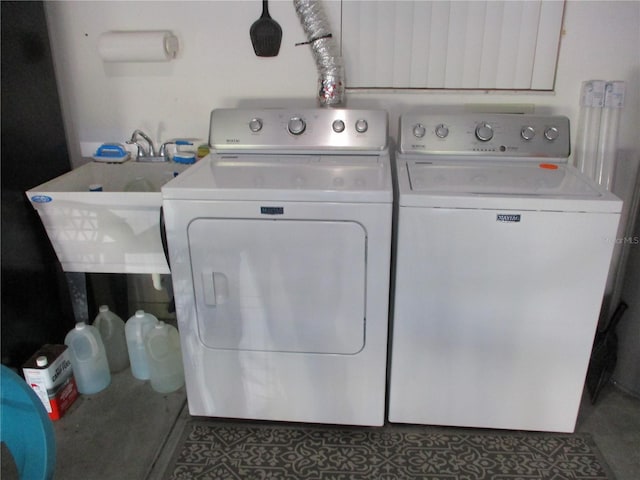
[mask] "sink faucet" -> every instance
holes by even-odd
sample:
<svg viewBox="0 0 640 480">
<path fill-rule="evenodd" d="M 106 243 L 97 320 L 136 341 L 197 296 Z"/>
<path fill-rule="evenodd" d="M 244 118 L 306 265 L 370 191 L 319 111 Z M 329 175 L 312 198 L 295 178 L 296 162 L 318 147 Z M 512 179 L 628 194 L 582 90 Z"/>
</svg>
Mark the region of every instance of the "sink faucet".
<svg viewBox="0 0 640 480">
<path fill-rule="evenodd" d="M 137 159 L 140 159 L 142 157 L 155 157 L 156 155 L 155 149 L 152 141 L 149 136 L 137 128 L 133 133 L 130 140 L 125 143 L 129 144 L 136 145 L 137 149 Z M 144 147 L 137 141 L 138 137 L 142 137 L 147 143 L 148 150 L 145 151 Z"/>
</svg>

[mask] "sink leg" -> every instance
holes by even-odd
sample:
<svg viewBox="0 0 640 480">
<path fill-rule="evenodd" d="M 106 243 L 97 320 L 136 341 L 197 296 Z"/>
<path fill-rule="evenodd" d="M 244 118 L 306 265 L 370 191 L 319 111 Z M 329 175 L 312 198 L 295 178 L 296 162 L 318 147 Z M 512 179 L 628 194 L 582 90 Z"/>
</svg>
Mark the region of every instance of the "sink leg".
<svg viewBox="0 0 640 480">
<path fill-rule="evenodd" d="M 76 323 L 81 322 L 89 323 L 87 292 L 86 275 L 84 272 L 65 272 L 65 274 L 72 302 L 72 306 Z"/>
</svg>

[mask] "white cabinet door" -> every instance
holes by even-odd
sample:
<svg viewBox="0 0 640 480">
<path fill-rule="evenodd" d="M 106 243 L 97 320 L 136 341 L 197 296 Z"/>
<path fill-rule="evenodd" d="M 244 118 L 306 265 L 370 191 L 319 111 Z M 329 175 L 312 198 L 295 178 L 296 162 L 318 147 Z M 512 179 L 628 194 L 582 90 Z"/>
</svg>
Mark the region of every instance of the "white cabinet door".
<svg viewBox="0 0 640 480">
<path fill-rule="evenodd" d="M 221 349 L 331 354 L 354 354 L 362 349 L 365 339 L 365 291 L 366 233 L 359 223 L 344 221 L 320 221 L 204 218 L 193 220 L 188 229 L 189 245 L 199 334 L 204 346 Z"/>
</svg>

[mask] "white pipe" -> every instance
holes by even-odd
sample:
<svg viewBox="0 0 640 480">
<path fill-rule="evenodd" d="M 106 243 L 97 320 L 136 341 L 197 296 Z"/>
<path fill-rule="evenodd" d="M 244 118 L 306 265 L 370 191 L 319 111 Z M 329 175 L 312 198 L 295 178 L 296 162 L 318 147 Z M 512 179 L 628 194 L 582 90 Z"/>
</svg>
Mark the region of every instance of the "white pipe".
<svg viewBox="0 0 640 480">
<path fill-rule="evenodd" d="M 162 282 L 161 281 L 161 277 L 159 273 L 152 273 L 151 275 L 153 286 L 156 290 L 161 291 L 163 290 Z"/>
</svg>

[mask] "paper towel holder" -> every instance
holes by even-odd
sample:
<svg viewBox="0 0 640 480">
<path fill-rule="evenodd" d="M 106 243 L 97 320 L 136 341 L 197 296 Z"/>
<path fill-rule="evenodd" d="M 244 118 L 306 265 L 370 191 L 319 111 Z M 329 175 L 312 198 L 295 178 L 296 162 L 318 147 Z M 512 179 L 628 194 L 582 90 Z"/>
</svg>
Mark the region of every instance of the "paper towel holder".
<svg viewBox="0 0 640 480">
<path fill-rule="evenodd" d="M 149 30 L 145 31 L 137 30 L 135 31 L 110 31 L 102 33 L 98 40 L 98 52 L 103 61 L 108 62 L 166 62 L 176 58 L 179 51 L 179 44 L 178 37 L 168 30 Z"/>
</svg>

